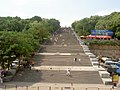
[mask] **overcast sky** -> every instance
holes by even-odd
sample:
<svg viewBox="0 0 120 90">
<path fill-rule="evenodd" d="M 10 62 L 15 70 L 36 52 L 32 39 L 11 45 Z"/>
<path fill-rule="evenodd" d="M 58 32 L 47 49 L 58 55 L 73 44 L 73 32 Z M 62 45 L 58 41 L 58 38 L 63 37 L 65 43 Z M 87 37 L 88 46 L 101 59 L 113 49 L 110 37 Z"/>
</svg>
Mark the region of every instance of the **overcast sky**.
<svg viewBox="0 0 120 90">
<path fill-rule="evenodd" d="M 116 11 L 120 11 L 120 0 L 0 0 L 0 16 L 18 16 L 22 18 L 30 18 L 34 16 L 39 16 L 43 18 L 54 18 L 59 20 L 61 24 L 61 26 L 70 26 L 75 20 L 79 20 L 83 18 L 92 16 L 93 15 L 106 15 L 111 13 L 112 12 Z"/>
</svg>

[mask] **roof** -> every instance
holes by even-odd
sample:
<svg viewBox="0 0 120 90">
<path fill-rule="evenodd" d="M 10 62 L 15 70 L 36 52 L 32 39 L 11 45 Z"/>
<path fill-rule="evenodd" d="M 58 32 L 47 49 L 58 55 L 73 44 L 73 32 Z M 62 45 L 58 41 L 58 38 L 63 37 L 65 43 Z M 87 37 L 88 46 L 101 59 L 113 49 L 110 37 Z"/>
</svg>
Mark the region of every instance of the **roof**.
<svg viewBox="0 0 120 90">
<path fill-rule="evenodd" d="M 86 38 L 106 38 L 111 39 L 113 37 L 109 36 L 105 36 L 93 35 L 88 35 L 90 36 L 86 36 Z"/>
</svg>

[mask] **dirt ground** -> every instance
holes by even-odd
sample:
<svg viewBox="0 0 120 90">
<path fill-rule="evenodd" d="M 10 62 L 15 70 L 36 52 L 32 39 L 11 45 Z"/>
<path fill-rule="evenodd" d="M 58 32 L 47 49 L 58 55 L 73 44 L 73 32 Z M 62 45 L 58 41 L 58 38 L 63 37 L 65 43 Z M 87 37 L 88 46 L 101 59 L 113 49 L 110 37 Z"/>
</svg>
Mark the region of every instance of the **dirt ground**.
<svg viewBox="0 0 120 90">
<path fill-rule="evenodd" d="M 115 58 L 113 59 L 117 59 L 120 58 L 120 46 L 115 46 L 103 45 L 99 46 L 101 45 L 92 45 L 88 47 L 90 48 L 90 49 L 92 53 L 93 53 L 98 56 L 99 55 L 110 57 Z"/>
</svg>

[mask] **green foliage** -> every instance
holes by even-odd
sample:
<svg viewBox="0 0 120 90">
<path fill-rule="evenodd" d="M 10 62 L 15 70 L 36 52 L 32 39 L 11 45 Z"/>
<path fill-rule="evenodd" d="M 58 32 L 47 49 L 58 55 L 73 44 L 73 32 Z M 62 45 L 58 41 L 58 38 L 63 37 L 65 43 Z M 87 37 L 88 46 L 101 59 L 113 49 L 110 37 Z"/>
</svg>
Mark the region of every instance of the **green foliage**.
<svg viewBox="0 0 120 90">
<path fill-rule="evenodd" d="M 90 44 L 90 45 L 94 44 L 97 45 L 109 45 L 116 46 L 114 45 L 119 46 L 120 46 L 120 42 L 109 40 L 93 40 L 89 41 L 85 41 L 85 42 Z"/>
<path fill-rule="evenodd" d="M 92 16 L 89 18 L 85 18 L 81 20 L 77 21 L 76 20 L 73 24 L 72 22 L 72 26 L 74 29 L 78 34 L 78 35 L 82 36 L 83 34 L 85 36 L 90 34 L 91 30 L 94 30 L 95 28 L 96 23 L 103 17 L 99 16 Z"/>
<path fill-rule="evenodd" d="M 104 17 L 104 18 L 99 21 L 96 25 L 95 28 L 97 29 L 108 30 L 112 30 L 114 32 L 114 36 L 112 37 L 119 37 L 120 27 L 120 12 L 114 12 L 109 15 L 105 16 Z"/>
<path fill-rule="evenodd" d="M 18 17 L 0 17 L 0 61 L 2 64 L 3 67 L 4 65 L 4 63 L 7 62 L 11 63 L 13 59 L 10 57 L 13 55 L 17 56 L 14 58 L 18 58 L 25 57 L 27 58 L 30 57 L 32 53 L 36 51 L 45 40 L 49 38 L 52 33 L 56 30 L 60 28 L 60 24 L 58 20 L 54 19 L 42 19 L 42 18 L 38 16 L 35 16 L 30 19 L 22 19 Z M 9 68 L 9 65 L 8 66 Z"/>
<path fill-rule="evenodd" d="M 38 16 L 35 16 L 33 17 L 29 20 L 33 22 L 34 21 L 41 22 L 42 20 L 42 18 Z"/>
<path fill-rule="evenodd" d="M 27 36 L 28 35 L 20 32 L 5 32 L 7 31 L 3 32 L 3 33 L 0 38 L 1 42 L 0 43 L 0 47 L 4 55 L 11 56 L 13 54 L 17 55 L 19 57 L 21 55 L 27 56 L 28 55 L 34 50 L 34 47 L 33 47 L 31 42 L 33 41 L 32 38 L 28 38 Z"/>
<path fill-rule="evenodd" d="M 22 31 L 22 30 L 27 28 L 28 24 L 29 24 L 27 20 L 22 19 L 19 17 L 0 17 L 0 31 L 15 31 L 19 32 Z"/>
<path fill-rule="evenodd" d="M 120 40 L 120 31 L 118 31 L 115 33 L 117 38 Z"/>
<path fill-rule="evenodd" d="M 120 39 L 120 12 L 114 12 L 109 15 L 103 16 L 92 16 L 89 18 L 85 18 L 81 20 L 73 22 L 72 24 L 72 28 L 74 28 L 74 29 L 78 34 L 78 35 L 82 36 L 80 35 L 89 35 L 91 30 L 97 29 L 100 30 L 112 30 L 114 34 L 113 37 L 118 37 L 116 38 Z"/>
</svg>

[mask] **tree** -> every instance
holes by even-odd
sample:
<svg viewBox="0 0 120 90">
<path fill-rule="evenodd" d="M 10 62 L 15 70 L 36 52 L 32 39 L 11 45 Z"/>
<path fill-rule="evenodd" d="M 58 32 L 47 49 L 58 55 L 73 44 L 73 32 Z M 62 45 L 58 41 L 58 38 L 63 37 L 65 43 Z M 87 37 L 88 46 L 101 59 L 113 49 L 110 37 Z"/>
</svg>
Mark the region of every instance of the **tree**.
<svg viewBox="0 0 120 90">
<path fill-rule="evenodd" d="M 114 34 L 113 37 L 117 37 L 115 36 L 119 34 L 116 33 L 120 31 L 120 23 L 119 25 L 120 21 L 120 12 L 114 12 L 109 15 L 105 16 L 104 17 L 104 18 L 99 21 L 98 22 L 95 27 L 97 29 L 108 30 L 112 30 Z"/>
<path fill-rule="evenodd" d="M 78 21 L 74 21 L 76 22 L 72 23 L 72 26 L 78 34 L 78 35 L 82 36 L 80 35 L 89 35 L 92 29 L 93 31 L 95 28 L 96 23 L 103 17 L 99 16 L 92 16 L 89 18 L 85 18 Z"/>
<path fill-rule="evenodd" d="M 33 16 L 35 17 L 30 18 L 30 21 L 35 22 L 33 21 L 41 22 L 42 20 L 42 18 L 38 16 Z"/>
<path fill-rule="evenodd" d="M 85 18 L 78 21 L 73 22 L 72 25 L 72 29 L 73 27 L 75 31 L 80 35 L 86 35 L 90 34 L 91 30 L 97 29 L 100 30 L 112 30 L 113 32 L 113 37 L 115 37 L 119 38 L 120 26 L 120 12 L 114 12 L 109 15 L 103 16 L 92 16 L 89 18 Z"/>
<path fill-rule="evenodd" d="M 118 31 L 116 32 L 116 36 L 120 41 L 120 31 Z"/>
<path fill-rule="evenodd" d="M 60 28 L 60 24 L 58 20 L 54 19 L 45 19 L 41 20 L 41 18 L 37 16 L 34 17 L 30 19 L 22 19 L 18 17 L 0 17 L 0 49 L 0 61 L 2 65 L 3 69 L 4 67 L 4 63 L 6 62 L 8 63 L 8 67 L 7 65 L 8 69 L 13 60 L 11 56 L 15 55 L 17 57 L 15 58 L 27 57 L 27 58 L 31 57 L 31 53 L 32 55 L 34 51 L 35 52 L 46 39 L 49 39 L 50 35 L 55 31 Z"/>
<path fill-rule="evenodd" d="M 2 32 L 2 35 L 0 37 L 1 42 L 0 43 L 0 47 L 2 52 L 0 56 L 1 56 L 2 60 L 1 58 L 1 62 L 6 62 L 8 61 L 10 64 L 12 61 L 11 56 L 14 55 L 17 57 L 15 58 L 21 58 L 21 56 L 28 57 L 30 56 L 32 52 L 34 52 L 35 47 L 37 47 L 38 43 L 33 37 L 27 34 L 25 34 L 21 32 Z M 3 61 L 4 57 L 6 57 L 7 55 L 7 61 L 5 60 Z"/>
</svg>

